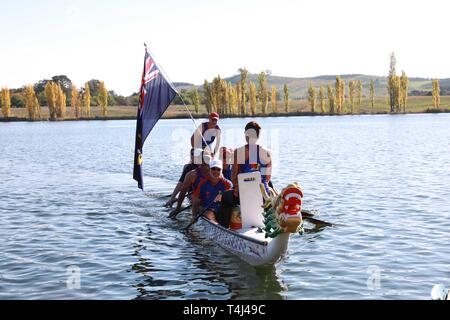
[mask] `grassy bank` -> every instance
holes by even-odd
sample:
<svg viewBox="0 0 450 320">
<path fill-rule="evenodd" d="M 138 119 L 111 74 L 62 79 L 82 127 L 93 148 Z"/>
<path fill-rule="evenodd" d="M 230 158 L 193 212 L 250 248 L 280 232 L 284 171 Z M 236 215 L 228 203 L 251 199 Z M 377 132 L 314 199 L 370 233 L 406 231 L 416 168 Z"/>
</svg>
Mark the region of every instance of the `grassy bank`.
<svg viewBox="0 0 450 320">
<path fill-rule="evenodd" d="M 414 97 L 409 97 L 406 110 L 407 113 L 442 112 L 450 112 L 450 96 L 445 96 L 441 97 L 441 105 L 439 110 L 434 110 L 432 104 L 432 97 Z M 128 106 L 114 106 L 108 108 L 107 118 L 103 118 L 100 107 L 91 107 L 91 115 L 89 118 L 82 116 L 80 120 L 102 120 L 111 120 L 136 119 L 136 107 Z M 267 115 L 257 114 L 259 116 L 291 116 L 316 115 L 312 112 L 307 100 L 292 100 L 290 103 L 290 111 L 288 114 L 284 112 L 284 107 L 281 102 L 277 104 L 278 112 L 274 113 L 270 111 Z M 186 118 L 188 115 L 184 106 L 173 105 L 168 108 L 162 118 Z M 0 121 L 23 121 L 28 119 L 28 114 L 26 108 L 11 108 L 11 114 L 8 120 L 3 118 L 3 115 L 0 116 Z M 386 97 L 376 97 L 373 113 L 377 114 L 384 113 L 389 113 L 389 109 Z M 371 114 L 372 112 L 369 100 L 363 100 L 360 110 L 354 110 L 354 114 Z M 205 117 L 207 113 L 205 107 L 201 105 L 198 116 L 196 115 L 193 106 L 188 106 L 195 117 Z M 77 120 L 74 112 L 71 107 L 67 107 L 65 120 Z M 42 120 L 48 120 L 49 116 L 49 112 L 47 107 L 41 107 Z M 317 115 L 320 115 L 320 106 L 318 101 L 315 111 Z M 350 109 L 348 101 L 346 101 L 346 114 L 350 113 Z M 326 110 L 328 110 L 327 100 L 326 103 Z"/>
</svg>

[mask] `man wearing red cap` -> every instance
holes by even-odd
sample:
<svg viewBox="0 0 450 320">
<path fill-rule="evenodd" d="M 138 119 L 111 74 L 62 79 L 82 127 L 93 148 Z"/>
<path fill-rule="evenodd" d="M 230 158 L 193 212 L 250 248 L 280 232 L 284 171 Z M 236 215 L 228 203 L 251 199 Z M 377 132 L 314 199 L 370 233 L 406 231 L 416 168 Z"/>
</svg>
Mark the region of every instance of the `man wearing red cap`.
<svg viewBox="0 0 450 320">
<path fill-rule="evenodd" d="M 212 155 L 217 154 L 220 146 L 221 134 L 221 130 L 217 123 L 219 119 L 219 114 L 216 112 L 212 112 L 209 117 L 209 121 L 201 124 L 195 131 L 191 137 L 191 144 L 192 148 L 199 148 L 204 149 L 208 146 Z M 212 145 L 215 140 L 214 150 L 212 149 Z"/>
</svg>

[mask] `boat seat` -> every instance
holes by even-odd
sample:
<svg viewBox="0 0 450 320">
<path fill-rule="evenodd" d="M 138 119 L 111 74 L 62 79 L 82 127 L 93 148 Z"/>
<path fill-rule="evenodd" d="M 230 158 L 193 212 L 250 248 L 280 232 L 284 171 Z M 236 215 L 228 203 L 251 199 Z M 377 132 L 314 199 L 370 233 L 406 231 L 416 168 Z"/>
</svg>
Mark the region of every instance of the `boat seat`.
<svg viewBox="0 0 450 320">
<path fill-rule="evenodd" d="M 243 228 L 260 227 L 264 227 L 263 219 L 264 221 L 263 212 L 263 199 L 260 188 L 261 178 L 261 173 L 258 171 L 253 171 L 255 172 L 242 173 L 238 175 L 240 206 L 242 226 Z"/>
</svg>

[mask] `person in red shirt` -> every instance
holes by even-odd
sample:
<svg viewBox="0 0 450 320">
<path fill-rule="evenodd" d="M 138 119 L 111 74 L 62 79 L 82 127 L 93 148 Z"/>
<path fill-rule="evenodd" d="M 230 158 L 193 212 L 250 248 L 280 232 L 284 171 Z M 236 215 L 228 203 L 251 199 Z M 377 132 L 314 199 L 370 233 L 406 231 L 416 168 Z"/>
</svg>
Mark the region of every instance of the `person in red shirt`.
<svg viewBox="0 0 450 320">
<path fill-rule="evenodd" d="M 221 130 L 218 124 L 219 118 L 219 114 L 216 112 L 212 112 L 209 117 L 209 121 L 201 124 L 194 132 L 191 137 L 191 148 L 200 148 L 204 150 L 207 146 L 213 156 L 217 153 L 220 147 L 221 139 Z M 212 149 L 212 145 L 215 141 L 214 149 Z"/>
<path fill-rule="evenodd" d="M 232 188 L 232 184 L 230 180 L 225 179 L 222 174 L 222 168 L 223 164 L 222 161 L 213 159 L 210 163 L 210 174 L 208 179 L 203 179 L 198 186 L 193 195 L 193 215 L 192 219 L 194 220 L 197 215 L 204 210 L 208 210 L 204 214 L 207 218 L 214 222 L 220 221 L 221 194 Z"/>
<path fill-rule="evenodd" d="M 186 195 L 190 190 L 195 191 L 199 183 L 204 179 L 209 179 L 210 171 L 209 164 L 211 160 L 211 157 L 209 153 L 201 150 L 202 149 L 195 149 L 194 152 L 194 163 L 202 163 L 198 167 L 188 173 L 187 174 L 183 182 L 183 184 L 180 190 L 176 208 L 170 212 L 169 217 L 174 219 L 181 211 L 181 207 L 183 202 Z"/>
</svg>

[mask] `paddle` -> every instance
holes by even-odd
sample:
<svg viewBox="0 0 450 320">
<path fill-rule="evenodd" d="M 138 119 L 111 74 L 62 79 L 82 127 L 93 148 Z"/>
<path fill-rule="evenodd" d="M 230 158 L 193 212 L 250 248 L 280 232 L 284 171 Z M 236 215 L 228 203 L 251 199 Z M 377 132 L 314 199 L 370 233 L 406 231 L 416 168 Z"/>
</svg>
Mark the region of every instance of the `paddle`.
<svg viewBox="0 0 450 320">
<path fill-rule="evenodd" d="M 203 216 L 210 208 L 213 203 L 214 203 L 217 198 L 217 197 L 221 195 L 221 194 L 220 190 L 218 196 L 215 197 L 206 207 L 201 213 L 197 215 L 191 223 L 188 223 L 190 224 L 183 229 L 186 231 L 189 229 L 190 225 L 191 226 L 197 222 L 199 218 Z"/>
<path fill-rule="evenodd" d="M 334 226 L 333 224 L 328 222 L 324 221 L 314 218 L 314 215 L 308 210 L 301 210 L 302 218 L 308 221 L 317 225 L 321 225 L 330 227 Z"/>
<path fill-rule="evenodd" d="M 189 228 L 190 227 L 197 222 L 200 217 L 204 215 L 204 213 L 206 213 L 210 208 L 208 207 L 204 209 L 200 214 L 196 216 L 194 220 L 187 225 L 184 229 L 186 232 Z"/>
<path fill-rule="evenodd" d="M 168 217 L 172 219 L 175 219 L 178 214 L 186 210 L 191 208 L 192 206 L 192 204 L 189 205 L 181 209 L 175 214 L 169 214 L 169 216 Z"/>
</svg>

